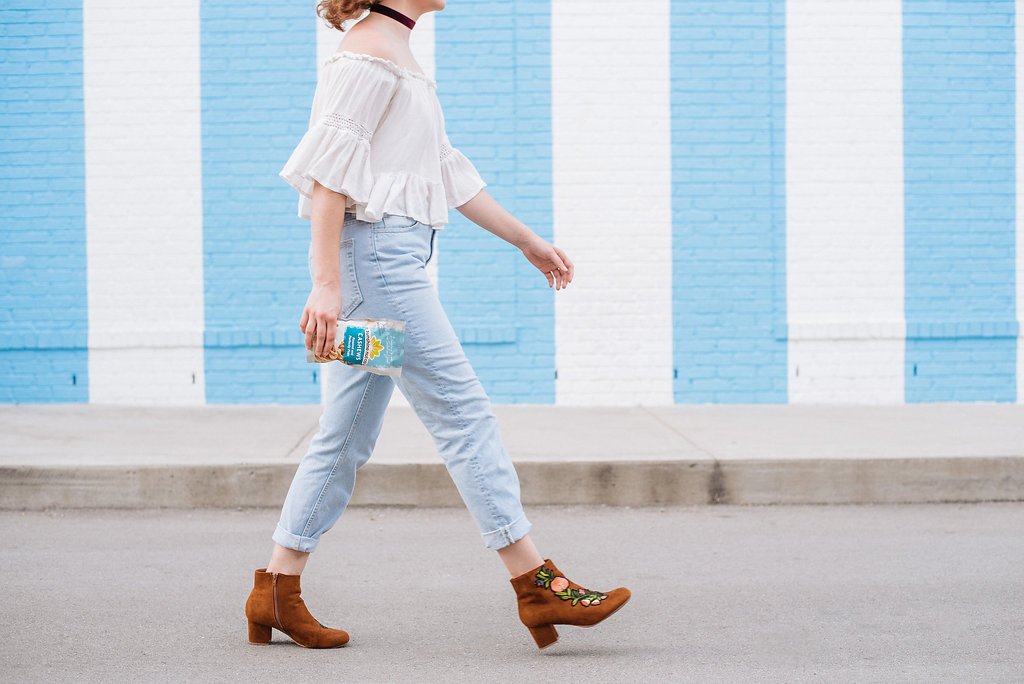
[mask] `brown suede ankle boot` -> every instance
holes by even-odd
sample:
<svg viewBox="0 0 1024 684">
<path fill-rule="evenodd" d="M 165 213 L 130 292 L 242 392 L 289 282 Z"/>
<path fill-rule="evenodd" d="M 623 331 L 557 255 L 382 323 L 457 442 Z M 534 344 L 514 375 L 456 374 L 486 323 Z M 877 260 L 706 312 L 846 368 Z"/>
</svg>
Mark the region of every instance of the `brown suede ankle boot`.
<svg viewBox="0 0 1024 684">
<path fill-rule="evenodd" d="M 308 611 L 300 595 L 300 575 L 290 575 L 277 572 L 268 573 L 265 568 L 255 569 L 254 586 L 245 605 L 245 612 L 248 619 L 248 641 L 255 644 L 269 644 L 272 636 L 272 628 L 276 628 L 301 646 L 312 648 L 332 648 L 341 646 L 349 642 L 349 634 L 343 630 L 330 628 L 317 621 Z"/>
<path fill-rule="evenodd" d="M 539 648 L 545 648 L 559 639 L 554 624 L 562 624 L 589 627 L 602 621 L 620 608 L 630 599 L 631 591 L 623 586 L 603 593 L 584 588 L 564 576 L 549 558 L 542 565 L 509 580 L 517 593 L 519 615 L 522 622 L 529 630 Z"/>
</svg>

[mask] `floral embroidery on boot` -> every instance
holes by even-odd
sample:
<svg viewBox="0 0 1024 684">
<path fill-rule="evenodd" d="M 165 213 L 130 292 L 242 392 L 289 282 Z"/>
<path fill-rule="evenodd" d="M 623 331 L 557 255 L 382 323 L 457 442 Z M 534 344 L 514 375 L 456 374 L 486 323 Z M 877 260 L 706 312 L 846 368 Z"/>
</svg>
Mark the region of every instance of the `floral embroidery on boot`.
<svg viewBox="0 0 1024 684">
<path fill-rule="evenodd" d="M 570 600 L 573 607 L 579 603 L 584 606 L 599 605 L 603 599 L 607 599 L 608 595 L 581 587 L 576 588 L 572 587 L 568 579 L 557 575 L 549 568 L 543 565 L 535 575 L 536 579 L 534 583 L 537 586 L 542 586 L 549 589 L 562 600 Z"/>
</svg>

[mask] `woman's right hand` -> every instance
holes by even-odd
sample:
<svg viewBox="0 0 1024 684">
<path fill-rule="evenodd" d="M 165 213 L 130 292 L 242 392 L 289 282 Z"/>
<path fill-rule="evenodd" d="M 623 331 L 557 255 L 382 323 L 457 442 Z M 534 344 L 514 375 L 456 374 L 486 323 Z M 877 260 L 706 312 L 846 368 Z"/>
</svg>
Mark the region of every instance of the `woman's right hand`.
<svg viewBox="0 0 1024 684">
<path fill-rule="evenodd" d="M 305 334 L 305 345 L 307 350 L 312 350 L 317 357 L 325 357 L 334 346 L 338 318 L 340 318 L 341 306 L 341 297 L 340 286 L 320 285 L 314 285 L 307 300 L 300 322 L 300 328 Z"/>
</svg>

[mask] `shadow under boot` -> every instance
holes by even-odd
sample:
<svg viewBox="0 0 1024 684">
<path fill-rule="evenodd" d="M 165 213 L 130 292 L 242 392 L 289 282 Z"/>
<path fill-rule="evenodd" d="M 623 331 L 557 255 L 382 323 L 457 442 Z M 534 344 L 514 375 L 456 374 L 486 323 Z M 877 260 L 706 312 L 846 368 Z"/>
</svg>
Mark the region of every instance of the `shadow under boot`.
<svg viewBox="0 0 1024 684">
<path fill-rule="evenodd" d="M 248 641 L 255 644 L 270 644 L 272 635 L 272 628 L 278 629 L 299 645 L 308 648 L 332 648 L 341 646 L 349 642 L 349 634 L 343 630 L 326 627 L 311 615 L 301 597 L 300 575 L 290 575 L 277 572 L 266 572 L 266 568 L 260 568 L 254 571 L 254 586 L 245 604 L 245 611 L 248 621 Z"/>
<path fill-rule="evenodd" d="M 558 640 L 554 624 L 564 624 L 585 627 L 590 627 L 602 621 L 620 608 L 629 600 L 631 593 L 629 589 L 621 587 L 604 592 L 594 591 L 583 587 L 564 576 L 550 559 L 545 559 L 543 564 L 509 580 L 517 594 L 519 616 L 522 622 L 529 630 L 539 648 L 544 648 Z"/>
</svg>

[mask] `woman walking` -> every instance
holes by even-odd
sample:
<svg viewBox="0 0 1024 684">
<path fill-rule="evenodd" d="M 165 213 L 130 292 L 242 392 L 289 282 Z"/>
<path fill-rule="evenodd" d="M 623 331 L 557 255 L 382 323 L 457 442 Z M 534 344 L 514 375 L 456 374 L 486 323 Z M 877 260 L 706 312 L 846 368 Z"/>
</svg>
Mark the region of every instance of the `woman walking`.
<svg viewBox="0 0 1024 684">
<path fill-rule="evenodd" d="M 520 618 L 541 649 L 557 641 L 556 624 L 591 626 L 611 615 L 631 597 L 627 587 L 597 592 L 571 581 L 548 559 L 542 557 L 528 535 L 531 526 L 520 501 L 520 481 L 502 442 L 490 401 L 464 353 L 425 268 L 450 207 L 518 248 L 557 291 L 572 282 L 573 266 L 567 255 L 522 224 L 483 190 L 486 185 L 469 159 L 450 145 L 434 81 L 419 70 L 408 46 L 412 29 L 422 13 L 443 9 L 445 0 L 337 0 L 318 3 L 317 12 L 339 31 L 343 22 L 370 10 L 349 32 L 336 53 L 323 63 L 313 102 L 309 128 L 279 174 L 299 192 L 298 214 L 312 223 L 308 265 L 313 286 L 299 322 L 309 349 L 324 357 L 334 345 L 337 318 L 399 319 L 406 322 L 406 346 L 401 376 L 392 378 L 336 363 L 318 430 L 296 471 L 272 537 L 275 543 L 268 565 L 254 572 L 254 585 L 245 606 L 250 643 L 269 643 L 275 628 L 303 647 L 339 647 L 350 640 L 347 631 L 322 625 L 310 614 L 300 595 L 300 574 L 323 533 L 332 527 L 349 503 L 358 470 L 370 457 L 396 383 L 430 433 L 461 496 L 480 529 L 484 546 L 497 552 L 509 571 Z"/>
</svg>

